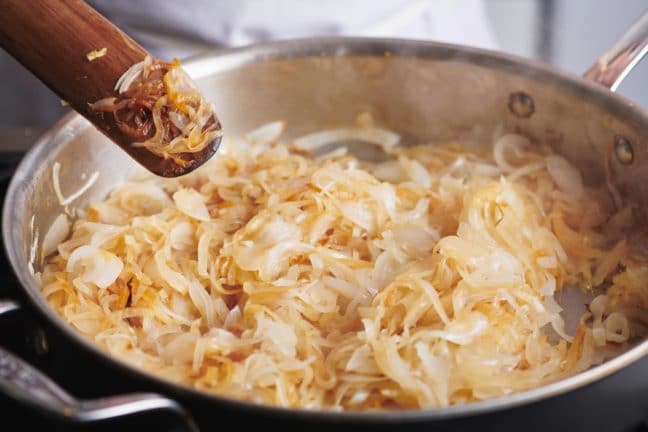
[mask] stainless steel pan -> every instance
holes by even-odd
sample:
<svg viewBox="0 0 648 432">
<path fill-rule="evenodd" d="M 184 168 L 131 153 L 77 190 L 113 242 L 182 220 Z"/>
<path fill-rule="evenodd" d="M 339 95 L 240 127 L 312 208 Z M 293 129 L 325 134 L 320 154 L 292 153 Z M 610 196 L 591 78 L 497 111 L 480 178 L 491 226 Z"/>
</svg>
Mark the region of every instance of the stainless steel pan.
<svg viewBox="0 0 648 432">
<path fill-rule="evenodd" d="M 635 201 L 648 214 L 648 113 L 611 91 L 648 50 L 648 13 L 581 78 L 526 59 L 471 48 L 417 41 L 344 38 L 286 41 L 216 52 L 191 60 L 186 66 L 210 100 L 215 101 L 223 124 L 230 134 L 238 134 L 271 120 L 286 119 L 289 136 L 347 123 L 360 111 L 371 111 L 382 126 L 399 132 L 407 141 L 480 140 L 497 127 L 518 131 L 538 141 L 547 142 L 581 168 L 589 182 L 613 181 L 624 198 Z M 4 243 L 10 262 L 30 302 L 60 334 L 110 367 L 131 373 L 148 387 L 166 395 L 139 394 L 89 402 L 76 401 L 10 353 L 0 350 L 0 388 L 14 397 L 56 415 L 84 421 L 115 417 L 153 409 L 164 409 L 182 413 L 178 400 L 193 413 L 205 407 L 299 422 L 316 422 L 340 425 L 437 424 L 448 419 L 475 417 L 563 394 L 599 380 L 641 359 L 648 351 L 648 340 L 641 341 L 623 354 L 586 372 L 541 388 L 492 400 L 436 410 L 361 413 L 311 412 L 255 406 L 193 391 L 143 373 L 116 359 L 110 358 L 70 328 L 46 303 L 28 268 L 33 244 L 38 257 L 41 239 L 61 209 L 52 187 L 52 164 L 61 163 L 61 188 L 72 192 L 95 170 L 101 178 L 73 205 L 80 208 L 101 198 L 138 168 L 132 161 L 77 114 L 70 114 L 57 123 L 38 141 L 19 166 L 7 191 L 2 222 Z M 19 307 L 14 301 L 0 302 L 0 314 Z M 567 314 L 577 318 L 582 309 L 567 303 Z"/>
</svg>

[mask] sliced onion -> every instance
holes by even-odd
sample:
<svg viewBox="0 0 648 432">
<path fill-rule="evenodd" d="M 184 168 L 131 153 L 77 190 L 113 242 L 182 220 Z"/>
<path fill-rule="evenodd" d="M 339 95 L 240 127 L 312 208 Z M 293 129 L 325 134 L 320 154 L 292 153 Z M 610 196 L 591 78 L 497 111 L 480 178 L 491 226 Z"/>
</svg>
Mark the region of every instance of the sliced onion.
<svg viewBox="0 0 648 432">
<path fill-rule="evenodd" d="M 123 268 L 123 263 L 118 257 L 111 253 L 92 246 L 81 246 L 72 252 L 67 262 L 66 271 L 80 274 L 82 281 L 94 283 L 98 287 L 103 289 L 109 286 L 117 279 Z"/>
<path fill-rule="evenodd" d="M 71 225 L 66 214 L 59 214 L 55 219 L 43 238 L 43 241 L 41 249 L 41 255 L 45 258 L 57 250 L 59 244 L 65 240 L 69 234 Z"/>
<path fill-rule="evenodd" d="M 583 193 L 583 182 L 581 174 L 578 170 L 569 163 L 566 159 L 561 156 L 555 155 L 551 155 L 546 158 L 547 169 L 559 188 L 564 192 L 576 198 L 580 198 Z"/>
<path fill-rule="evenodd" d="M 507 160 L 507 153 L 512 153 L 518 156 L 522 153 L 524 149 L 530 145 L 530 141 L 524 136 L 516 134 L 506 134 L 496 140 L 493 146 L 493 155 L 499 169 L 503 172 L 507 173 L 514 170 L 514 165 Z"/>
<path fill-rule="evenodd" d="M 205 204 L 204 199 L 196 190 L 184 188 L 177 191 L 173 194 L 173 199 L 178 210 L 195 219 L 202 221 L 209 221 L 210 217 L 209 212 Z"/>
<path fill-rule="evenodd" d="M 56 195 L 59 201 L 60 205 L 64 206 L 68 205 L 78 198 L 89 189 L 93 186 L 96 181 L 98 180 L 99 174 L 98 172 L 93 172 L 86 182 L 76 191 L 68 196 L 66 199 L 63 194 L 60 185 L 60 173 L 61 165 L 59 162 L 55 162 L 52 167 L 53 183 L 53 187 Z"/>
<path fill-rule="evenodd" d="M 285 129 L 285 122 L 281 121 L 276 121 L 265 124 L 247 133 L 245 137 L 250 143 L 255 144 L 266 144 L 271 143 L 277 140 L 281 135 Z"/>
<path fill-rule="evenodd" d="M 324 146 L 330 144 L 353 140 L 364 141 L 379 146 L 386 152 L 391 152 L 400 140 L 400 136 L 392 131 L 376 128 L 342 128 L 321 131 L 306 135 L 296 139 L 293 143 L 294 146 L 303 150 L 315 151 Z"/>
<path fill-rule="evenodd" d="M 147 59 L 150 63 L 150 57 L 146 56 L 148 57 L 143 61 L 135 64 L 128 69 L 116 82 L 114 90 L 119 93 L 123 93 L 127 91 L 130 87 L 133 82 L 137 79 L 142 72 L 147 61 Z"/>
</svg>

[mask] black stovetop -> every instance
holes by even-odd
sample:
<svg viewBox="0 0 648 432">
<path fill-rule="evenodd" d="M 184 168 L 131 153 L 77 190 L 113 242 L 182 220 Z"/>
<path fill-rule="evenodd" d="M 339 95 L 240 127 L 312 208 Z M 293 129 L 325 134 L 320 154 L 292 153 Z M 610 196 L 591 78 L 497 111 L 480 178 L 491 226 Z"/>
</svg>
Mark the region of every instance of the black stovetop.
<svg viewBox="0 0 648 432">
<path fill-rule="evenodd" d="M 485 420 L 483 430 L 539 430 L 527 421 L 534 419 L 551 418 L 541 424 L 555 425 L 546 431 L 552 432 L 558 429 L 571 431 L 586 430 L 648 432 L 648 359 L 644 359 L 599 383 L 591 385 L 589 391 L 582 392 L 582 396 L 567 395 L 530 407 L 512 410 L 507 417 L 499 417 L 496 413 Z M 28 308 L 0 317 L 0 345 L 20 356 L 44 372 L 72 394 L 82 398 L 93 398 L 137 390 L 148 390 L 132 383 L 129 378 L 96 361 L 90 354 L 81 352 L 74 345 L 52 332 L 36 312 Z M 146 415 L 127 420 L 89 425 L 75 425 L 61 422 L 24 407 L 0 393 L 0 431 L 63 430 L 105 431 L 150 430 L 160 431 L 183 430 L 174 420 L 159 415 Z M 16 299 L 24 305 L 28 304 L 21 294 L 21 290 L 13 275 L 2 248 L 0 252 L 0 298 Z M 20 158 L 20 153 L 0 153 L 0 197 L 4 203 L 4 196 L 11 174 Z M 209 428 L 215 430 L 229 428 L 232 420 L 221 421 Z M 454 430 L 462 430 L 460 422 Z M 213 413 L 220 418 L 222 413 Z M 437 428 L 432 426 L 428 430 L 432 431 Z"/>
</svg>

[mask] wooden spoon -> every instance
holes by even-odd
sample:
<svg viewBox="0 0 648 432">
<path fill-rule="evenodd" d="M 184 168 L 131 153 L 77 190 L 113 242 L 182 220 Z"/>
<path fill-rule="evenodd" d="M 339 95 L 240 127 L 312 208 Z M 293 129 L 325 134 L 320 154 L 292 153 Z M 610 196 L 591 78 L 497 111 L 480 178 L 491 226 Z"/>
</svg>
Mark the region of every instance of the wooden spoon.
<svg viewBox="0 0 648 432">
<path fill-rule="evenodd" d="M 0 4 L 0 45 L 78 112 L 147 169 L 161 176 L 174 177 L 188 173 L 209 159 L 216 151 L 220 143 L 220 135 L 199 151 L 179 153 L 172 157 L 158 155 L 143 147 L 133 146 L 134 139 L 117 126 L 116 117 L 110 113 L 94 111 L 90 105 L 104 98 L 118 96 L 115 87 L 117 80 L 133 65 L 142 61 L 149 55 L 147 51 L 82 0 L 2 0 Z M 211 128 L 220 130 L 220 123 L 212 111 Z"/>
</svg>

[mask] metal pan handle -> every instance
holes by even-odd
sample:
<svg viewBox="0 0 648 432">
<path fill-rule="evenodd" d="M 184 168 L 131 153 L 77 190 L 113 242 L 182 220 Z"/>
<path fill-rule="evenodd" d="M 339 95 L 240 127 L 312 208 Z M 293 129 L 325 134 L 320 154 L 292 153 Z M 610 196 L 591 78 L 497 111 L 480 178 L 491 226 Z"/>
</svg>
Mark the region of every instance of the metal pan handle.
<svg viewBox="0 0 648 432">
<path fill-rule="evenodd" d="M 640 61 L 648 52 L 648 11 L 645 11 L 642 15 L 617 41 L 609 50 L 599 57 L 595 63 L 584 75 L 585 78 L 589 79 L 609 88 L 610 90 L 615 91 L 626 76 Z"/>
<path fill-rule="evenodd" d="M 6 313 L 12 312 L 12 311 L 20 309 L 20 304 L 12 300 L 0 299 L 0 316 Z"/>
<path fill-rule="evenodd" d="M 67 421 L 90 422 L 114 419 L 127 416 L 155 411 L 164 411 L 173 414 L 182 419 L 188 430 L 194 432 L 198 431 L 196 424 L 190 415 L 176 401 L 160 395 L 151 393 L 137 393 L 90 400 L 79 400 L 65 391 L 45 375 L 12 353 L 0 347 L 0 391 L 17 401 L 48 414 Z M 20 308 L 19 304 L 10 300 L 0 300 L 0 315 Z"/>
</svg>

